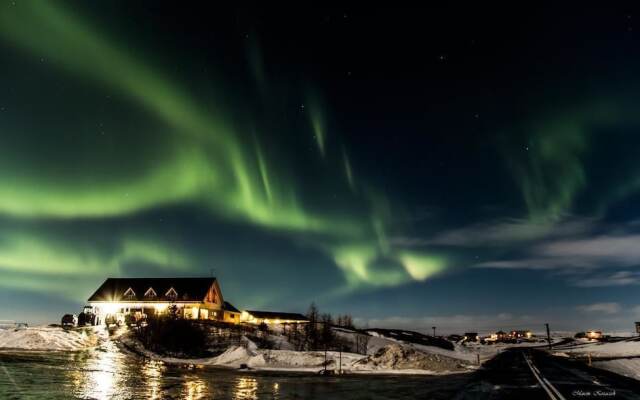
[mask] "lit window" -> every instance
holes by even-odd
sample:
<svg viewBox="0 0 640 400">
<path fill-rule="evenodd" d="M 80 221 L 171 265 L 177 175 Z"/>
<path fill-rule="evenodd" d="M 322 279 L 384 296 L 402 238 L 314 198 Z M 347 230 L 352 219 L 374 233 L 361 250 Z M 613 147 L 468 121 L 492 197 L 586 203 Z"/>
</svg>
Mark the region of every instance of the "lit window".
<svg viewBox="0 0 640 400">
<path fill-rule="evenodd" d="M 144 297 L 149 298 L 156 298 L 157 296 L 157 295 L 153 288 L 151 287 L 145 292 Z"/>
</svg>

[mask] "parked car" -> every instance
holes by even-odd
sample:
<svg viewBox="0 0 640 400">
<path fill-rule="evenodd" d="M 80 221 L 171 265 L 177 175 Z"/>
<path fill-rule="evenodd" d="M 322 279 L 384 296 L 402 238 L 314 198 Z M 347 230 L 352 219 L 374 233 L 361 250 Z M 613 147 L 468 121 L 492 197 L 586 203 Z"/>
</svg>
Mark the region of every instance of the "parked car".
<svg viewBox="0 0 640 400">
<path fill-rule="evenodd" d="M 78 319 L 76 315 L 74 314 L 66 314 L 61 318 L 61 323 L 62 327 L 74 327 L 78 324 Z"/>
<path fill-rule="evenodd" d="M 96 325 L 96 316 L 93 312 L 93 308 L 90 306 L 85 306 L 82 311 L 78 316 L 78 325 L 81 326 Z"/>
</svg>

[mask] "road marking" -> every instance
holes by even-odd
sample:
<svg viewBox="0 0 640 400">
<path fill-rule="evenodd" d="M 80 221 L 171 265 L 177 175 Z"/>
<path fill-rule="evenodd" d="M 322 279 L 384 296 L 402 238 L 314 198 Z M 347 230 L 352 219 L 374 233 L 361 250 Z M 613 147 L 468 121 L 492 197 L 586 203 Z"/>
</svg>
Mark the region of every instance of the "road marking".
<svg viewBox="0 0 640 400">
<path fill-rule="evenodd" d="M 544 377 L 542 377 L 543 381 L 547 384 L 550 389 L 555 392 L 556 396 L 561 400 L 565 400 L 564 396 Z"/>
<path fill-rule="evenodd" d="M 530 369 L 534 376 L 541 386 L 549 396 L 551 400 L 566 400 L 562 394 L 545 378 L 543 377 L 541 373 L 536 366 L 533 365 L 533 364 L 524 353 L 522 353 L 525 360 Z"/>
</svg>

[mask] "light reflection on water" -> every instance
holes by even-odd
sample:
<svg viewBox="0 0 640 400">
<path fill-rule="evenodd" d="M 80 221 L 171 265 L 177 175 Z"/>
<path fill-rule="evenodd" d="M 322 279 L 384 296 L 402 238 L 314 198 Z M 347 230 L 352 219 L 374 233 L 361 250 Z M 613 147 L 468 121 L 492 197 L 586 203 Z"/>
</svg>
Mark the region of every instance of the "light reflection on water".
<svg viewBox="0 0 640 400">
<path fill-rule="evenodd" d="M 161 380 L 163 375 L 163 371 L 166 369 L 163 362 L 151 360 L 144 363 L 142 367 L 141 371 L 146 383 L 147 389 L 149 391 L 148 396 L 149 400 L 162 399 Z"/>
<path fill-rule="evenodd" d="M 258 385 L 258 381 L 254 378 L 240 377 L 237 381 L 235 389 L 234 400 L 253 400 L 257 399 Z"/>
<path fill-rule="evenodd" d="M 182 398 L 189 400 L 196 400 L 208 398 L 210 392 L 206 381 L 196 375 L 187 375 L 184 384 L 184 390 Z"/>
<path fill-rule="evenodd" d="M 0 352 L 0 399 L 66 399 L 70 398 L 91 399 L 197 399 L 255 400 L 260 399 L 281 400 L 294 399 L 410 399 L 417 398 L 450 399 L 469 377 L 402 376 L 396 377 L 368 376 L 324 377 L 286 373 L 252 373 L 188 366 L 179 366 L 141 358 L 120 349 L 115 342 L 109 341 L 97 349 L 79 352 L 19 353 Z"/>
<path fill-rule="evenodd" d="M 107 399 L 114 399 L 121 398 L 121 393 L 122 389 L 125 385 L 120 381 L 123 376 L 122 369 L 125 364 L 124 355 L 116 349 L 114 342 L 108 342 L 99 351 L 94 351 L 94 357 L 88 357 L 84 363 L 78 363 L 81 368 L 69 370 L 69 381 L 74 383 L 73 393 L 77 396 L 82 398 Z"/>
</svg>

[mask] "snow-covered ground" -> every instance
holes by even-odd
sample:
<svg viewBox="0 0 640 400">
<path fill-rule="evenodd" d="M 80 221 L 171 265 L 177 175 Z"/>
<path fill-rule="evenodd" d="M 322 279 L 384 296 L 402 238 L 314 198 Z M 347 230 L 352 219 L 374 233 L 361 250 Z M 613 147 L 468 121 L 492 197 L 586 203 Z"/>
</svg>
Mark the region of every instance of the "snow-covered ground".
<svg viewBox="0 0 640 400">
<path fill-rule="evenodd" d="M 590 354 L 592 358 L 626 357 L 640 357 L 640 341 L 630 339 L 614 342 L 600 342 L 581 340 L 576 340 L 572 345 L 568 345 L 561 348 L 562 352 L 572 355 L 586 356 Z"/>
<path fill-rule="evenodd" d="M 253 342 L 246 340 L 244 346 L 232 346 L 219 356 L 199 359 L 185 359 L 160 356 L 144 349 L 142 345 L 129 335 L 109 335 L 105 329 L 94 327 L 79 329 L 66 329 L 45 326 L 22 329 L 0 329 L 0 350 L 67 351 L 76 351 L 98 346 L 108 340 L 120 343 L 147 357 L 169 363 L 219 366 L 236 369 L 244 365 L 252 369 L 309 372 L 317 372 L 324 368 L 325 353 L 321 351 L 295 351 L 285 336 L 274 333 L 269 337 L 279 350 L 258 349 Z M 478 355 L 482 363 L 503 350 L 510 347 L 541 346 L 545 343 L 527 342 L 519 344 L 507 344 L 453 343 L 453 350 L 427 345 L 406 342 L 374 332 L 368 339 L 366 354 L 326 352 L 327 369 L 337 370 L 340 362 L 342 370 L 353 373 L 404 374 L 441 374 L 471 371 L 477 368 Z M 590 354 L 594 366 L 640 380 L 640 341 L 630 338 L 615 342 L 596 342 L 584 340 L 576 340 L 557 346 L 555 354 L 560 356 L 585 358 Z M 346 330 L 337 330 L 336 334 L 342 338 L 351 340 L 362 333 Z"/>
<path fill-rule="evenodd" d="M 419 351 L 412 346 L 391 341 L 385 343 L 378 341 L 372 354 L 366 355 L 344 352 L 329 351 L 326 353 L 327 369 L 332 370 L 340 369 L 346 372 L 362 374 L 370 373 L 385 374 L 441 374 L 473 371 L 476 367 L 459 358 L 452 358 L 436 353 L 429 352 L 427 346 Z M 189 359 L 162 356 L 151 352 L 143 348 L 140 343 L 130 337 L 124 337 L 120 340 L 129 348 L 150 358 L 169 363 L 216 366 L 237 369 L 243 365 L 255 370 L 311 372 L 318 372 L 324 368 L 325 356 L 325 351 L 305 351 L 257 349 L 254 343 L 250 342 L 243 346 L 233 346 L 218 356 L 209 358 Z"/>
<path fill-rule="evenodd" d="M 579 339 L 558 348 L 554 355 L 568 357 L 574 357 L 584 359 L 591 356 L 592 364 L 595 367 L 607 370 L 621 375 L 640 380 L 640 342 L 636 337 L 615 342 L 597 342 Z"/>
<path fill-rule="evenodd" d="M 612 360 L 604 361 L 596 361 L 591 364 L 598 368 L 604 369 L 633 379 L 640 380 L 640 358 L 633 358 L 629 359 L 625 358 Z"/>
<path fill-rule="evenodd" d="M 430 346 L 420 346 L 424 348 L 420 351 L 414 346 L 409 346 L 397 343 L 383 347 L 374 354 L 356 361 L 352 366 L 353 370 L 360 371 L 386 371 L 393 370 L 416 371 L 422 371 L 430 373 L 448 373 L 468 371 L 476 369 L 472 365 L 458 358 L 447 357 L 441 354 L 428 351 L 430 349 L 438 349 Z"/>
<path fill-rule="evenodd" d="M 484 344 L 477 342 L 453 343 L 454 349 L 452 350 L 444 349 L 440 347 L 423 345 L 402 341 L 392 337 L 385 336 L 378 332 L 370 331 L 371 336 L 368 346 L 368 354 L 373 354 L 379 349 L 385 346 L 396 343 L 401 343 L 405 346 L 430 354 L 436 354 L 467 362 L 473 364 L 477 364 L 478 355 L 482 363 L 492 358 L 506 348 L 517 347 L 531 347 L 544 346 L 546 341 L 538 341 L 524 342 L 517 344 L 506 343 Z M 558 342 L 563 339 L 559 337 L 553 337 L 552 342 Z"/>
<path fill-rule="evenodd" d="M 49 351 L 61 351 L 80 350 L 96 346 L 104 336 L 103 332 L 89 328 L 83 329 L 66 330 L 59 327 L 31 327 L 22 329 L 0 329 L 0 350 L 26 350 Z"/>
<path fill-rule="evenodd" d="M 327 369 L 338 370 L 338 365 L 341 361 L 341 370 L 351 373 L 418 374 L 438 374 L 468 371 L 470 368 L 452 359 L 436 355 L 428 354 L 405 348 L 397 344 L 381 349 L 379 355 L 366 356 L 358 354 L 331 351 L 327 351 Z M 323 369 L 325 353 L 320 351 L 265 350 L 261 349 L 253 350 L 240 346 L 230 348 L 222 354 L 216 357 L 199 359 L 183 359 L 159 356 L 145 351 L 148 357 L 171 363 L 219 366 L 237 369 L 244 365 L 255 370 L 317 372 Z"/>
<path fill-rule="evenodd" d="M 409 347 L 430 354 L 436 354 L 463 361 L 467 362 L 476 363 L 478 351 L 463 345 L 454 344 L 454 350 L 449 350 L 434 346 L 429 346 L 405 342 L 391 337 L 385 336 L 377 332 L 371 331 L 367 349 L 367 355 L 373 355 L 382 348 L 394 344 L 401 344 L 405 347 Z M 484 348 L 489 346 L 481 346 L 482 350 L 486 350 Z M 498 352 L 493 351 L 491 357 Z"/>
</svg>

